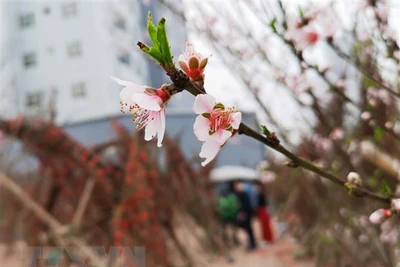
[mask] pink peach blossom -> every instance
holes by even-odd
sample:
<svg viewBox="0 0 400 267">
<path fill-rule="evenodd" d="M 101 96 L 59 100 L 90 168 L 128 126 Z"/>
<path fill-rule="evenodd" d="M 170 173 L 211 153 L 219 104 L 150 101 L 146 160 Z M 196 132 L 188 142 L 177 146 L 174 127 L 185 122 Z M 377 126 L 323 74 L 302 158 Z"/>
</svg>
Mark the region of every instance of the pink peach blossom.
<svg viewBox="0 0 400 267">
<path fill-rule="evenodd" d="M 330 138 L 332 138 L 334 140 L 339 140 L 343 139 L 345 135 L 343 129 L 339 127 L 338 127 L 334 129 L 333 129 L 331 133 L 330 134 Z"/>
<path fill-rule="evenodd" d="M 143 86 L 116 78 L 111 78 L 124 88 L 120 91 L 121 105 L 121 112 L 124 112 L 126 108 L 131 115 L 133 116 L 133 121 L 136 125 L 136 129 L 139 130 L 145 127 L 145 140 L 148 141 L 153 139 L 157 135 L 158 142 L 157 143 L 158 147 L 161 147 L 165 131 L 165 106 L 170 98 L 169 92 L 164 88 L 155 89 L 148 86 Z"/>
<path fill-rule="evenodd" d="M 195 97 L 194 108 L 195 114 L 199 114 L 196 119 L 193 129 L 196 136 L 199 141 L 204 142 L 200 154 L 199 154 L 201 158 L 205 158 L 205 161 L 201 165 L 204 166 L 214 159 L 220 149 L 232 135 L 234 131 L 238 129 L 241 122 L 242 114 L 234 109 L 233 107 L 226 107 L 221 103 L 217 103 L 215 98 L 213 96 L 206 94 L 202 94 Z"/>
</svg>

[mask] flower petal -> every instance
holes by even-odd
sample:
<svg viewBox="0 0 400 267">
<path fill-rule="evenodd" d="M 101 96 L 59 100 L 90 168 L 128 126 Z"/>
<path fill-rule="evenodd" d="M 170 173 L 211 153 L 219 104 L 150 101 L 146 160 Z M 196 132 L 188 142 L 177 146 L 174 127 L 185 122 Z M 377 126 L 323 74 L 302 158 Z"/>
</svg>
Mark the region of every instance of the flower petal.
<svg viewBox="0 0 400 267">
<path fill-rule="evenodd" d="M 137 92 L 144 92 L 145 88 L 149 87 L 147 86 L 143 86 L 136 84 L 132 82 L 127 81 L 119 79 L 115 77 L 111 77 L 111 79 L 118 83 L 120 85 L 125 87 L 130 88 L 130 90 Z"/>
<path fill-rule="evenodd" d="M 181 68 L 185 73 L 188 72 L 189 69 L 186 63 L 182 61 L 178 61 L 179 64 Z"/>
<path fill-rule="evenodd" d="M 212 95 L 206 94 L 201 94 L 196 96 L 193 108 L 195 113 L 199 114 L 206 113 L 210 113 L 213 109 L 213 108 L 216 103 L 216 99 Z"/>
<path fill-rule="evenodd" d="M 202 158 L 205 158 L 205 161 L 202 162 L 201 165 L 204 166 L 206 165 L 214 159 L 218 153 L 221 147 L 218 143 L 211 139 L 210 139 L 203 143 L 200 154 L 198 155 Z"/>
<path fill-rule="evenodd" d="M 159 111 L 161 110 L 161 106 L 160 103 L 162 103 L 162 102 L 161 98 L 155 95 L 152 96 L 144 93 L 136 93 L 132 95 L 132 97 L 133 101 L 138 104 L 138 105 L 144 109 L 150 110 L 153 111 Z"/>
<path fill-rule="evenodd" d="M 148 119 L 148 123 L 146 127 L 145 128 L 145 134 L 144 139 L 147 141 L 149 141 L 153 139 L 156 135 L 159 128 L 160 122 L 159 112 L 154 111 L 150 111 L 149 114 Z"/>
<path fill-rule="evenodd" d="M 209 137 L 210 139 L 214 139 L 215 141 L 221 145 L 222 145 L 232 136 L 232 132 L 231 131 L 223 130 L 225 129 L 221 129 L 219 130 Z"/>
<path fill-rule="evenodd" d="M 158 141 L 157 146 L 160 147 L 162 146 L 162 142 L 164 137 L 166 124 L 165 119 L 165 109 L 161 109 L 159 113 L 158 111 L 159 119 L 159 126 L 157 131 L 157 135 Z"/>
<path fill-rule="evenodd" d="M 121 91 L 119 96 L 122 101 L 130 106 L 135 104 L 135 100 L 134 102 L 132 95 L 136 93 L 135 89 L 134 89 L 131 87 L 124 87 Z"/>
<path fill-rule="evenodd" d="M 241 112 L 235 112 L 232 116 L 232 120 L 231 125 L 233 129 L 238 129 L 242 119 L 242 116 Z"/>
<path fill-rule="evenodd" d="M 209 120 L 201 115 L 198 115 L 196 119 L 193 127 L 194 133 L 198 140 L 201 141 L 206 141 L 209 135 Z"/>
</svg>

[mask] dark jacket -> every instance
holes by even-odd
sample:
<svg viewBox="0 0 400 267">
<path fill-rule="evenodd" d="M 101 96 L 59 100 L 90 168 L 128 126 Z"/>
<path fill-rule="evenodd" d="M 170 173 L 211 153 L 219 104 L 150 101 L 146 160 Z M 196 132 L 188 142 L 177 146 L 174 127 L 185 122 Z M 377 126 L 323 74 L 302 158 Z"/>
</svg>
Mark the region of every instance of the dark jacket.
<svg viewBox="0 0 400 267">
<path fill-rule="evenodd" d="M 247 217 L 251 217 L 253 214 L 253 210 L 250 199 L 247 193 L 245 192 L 235 192 L 235 194 L 239 200 L 239 201 L 241 205 L 239 213 L 240 212 L 241 212 L 245 213 Z"/>
</svg>

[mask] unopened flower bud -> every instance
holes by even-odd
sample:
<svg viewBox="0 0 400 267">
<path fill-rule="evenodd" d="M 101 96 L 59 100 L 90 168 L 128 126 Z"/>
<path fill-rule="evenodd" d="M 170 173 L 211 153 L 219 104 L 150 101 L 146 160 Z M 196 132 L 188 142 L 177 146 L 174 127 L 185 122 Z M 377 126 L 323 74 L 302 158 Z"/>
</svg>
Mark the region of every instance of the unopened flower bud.
<svg viewBox="0 0 400 267">
<path fill-rule="evenodd" d="M 335 128 L 330 134 L 331 139 L 335 140 L 339 140 L 343 139 L 345 135 L 343 129 L 339 127 L 337 128 Z"/>
<path fill-rule="evenodd" d="M 188 43 L 187 42 L 186 51 L 179 57 L 178 62 L 183 71 L 185 72 L 188 77 L 194 81 L 201 81 L 205 78 L 203 73 L 206 66 L 208 62 L 208 58 L 203 56 L 195 51 L 192 44 Z"/>
<path fill-rule="evenodd" d="M 390 129 L 394 128 L 393 127 L 393 123 L 389 121 L 385 123 L 385 128 Z"/>
<path fill-rule="evenodd" d="M 372 117 L 370 112 L 366 111 L 364 111 L 363 113 L 362 111 L 361 118 L 363 121 L 367 121 L 371 119 L 371 117 Z"/>
<path fill-rule="evenodd" d="M 347 177 L 348 184 L 349 183 L 353 185 L 361 186 L 362 184 L 362 180 L 360 178 L 359 174 L 355 172 L 350 172 Z"/>
<path fill-rule="evenodd" d="M 372 127 L 376 126 L 376 122 L 374 120 L 370 120 L 368 124 L 368 125 Z"/>
<path fill-rule="evenodd" d="M 400 212 L 400 198 L 395 198 L 397 199 L 392 199 L 391 204 L 392 208 L 398 212 Z"/>
<path fill-rule="evenodd" d="M 369 219 L 372 224 L 380 224 L 384 222 L 386 220 L 391 217 L 392 213 L 389 209 L 378 209 L 370 215 Z"/>
</svg>

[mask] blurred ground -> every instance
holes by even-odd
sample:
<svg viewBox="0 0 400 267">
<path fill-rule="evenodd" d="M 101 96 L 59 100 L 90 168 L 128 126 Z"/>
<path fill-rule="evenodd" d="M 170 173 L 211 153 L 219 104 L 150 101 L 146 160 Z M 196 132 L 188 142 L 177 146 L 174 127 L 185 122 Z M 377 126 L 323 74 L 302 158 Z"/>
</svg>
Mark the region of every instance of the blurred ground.
<svg viewBox="0 0 400 267">
<path fill-rule="evenodd" d="M 233 251 L 232 255 L 233 255 L 235 261 L 232 263 L 228 263 L 225 259 L 221 258 L 215 261 L 211 261 L 210 267 L 248 267 L 309 267 L 315 266 L 312 260 L 306 260 L 296 261 L 292 258 L 294 254 L 298 248 L 298 247 L 290 238 L 286 237 L 279 240 L 274 244 L 268 246 L 264 248 L 259 248 L 257 251 L 248 253 L 243 248 L 239 248 Z"/>
<path fill-rule="evenodd" d="M 260 230 L 257 220 L 253 224 L 259 247 L 255 252 L 245 252 L 246 237 L 242 231 L 240 231 L 239 236 L 242 246 L 233 250 L 232 255 L 234 259 L 234 263 L 229 263 L 222 257 L 212 261 L 206 266 L 215 267 L 287 267 L 310 267 L 315 266 L 314 261 L 310 259 L 308 260 L 295 260 L 293 257 L 296 251 L 300 248 L 291 237 L 286 235 L 278 237 L 275 243 L 266 245 L 260 242 L 261 236 Z"/>
<path fill-rule="evenodd" d="M 234 263 L 228 263 L 223 255 L 216 255 L 212 257 L 208 254 L 202 253 L 198 248 L 195 241 L 191 239 L 187 233 L 189 225 L 188 223 L 180 230 L 182 230 L 179 234 L 181 240 L 185 240 L 184 245 L 187 248 L 191 248 L 189 253 L 193 260 L 194 266 L 221 267 L 311 267 L 315 266 L 313 259 L 301 260 L 295 260 L 293 256 L 301 248 L 288 234 L 281 236 L 279 236 L 273 244 L 266 244 L 261 241 L 261 234 L 257 219 L 254 220 L 253 226 L 259 247 L 256 251 L 248 252 L 245 249 L 247 240 L 245 234 L 242 230 L 239 230 L 238 237 L 241 245 L 230 252 L 234 259 Z M 0 266 L 9 267 L 18 267 L 27 266 L 25 262 L 21 261 L 21 258 L 17 256 L 12 256 L 4 257 L 7 249 L 3 246 L 0 246 Z M 177 263 L 177 266 L 184 266 L 184 264 Z M 273 221 L 276 226 L 275 219 Z"/>
</svg>

